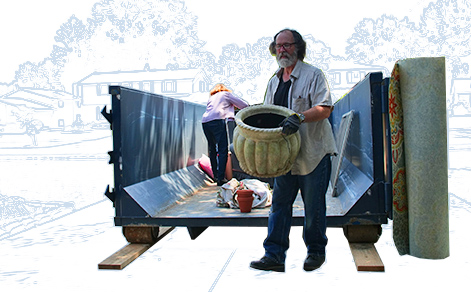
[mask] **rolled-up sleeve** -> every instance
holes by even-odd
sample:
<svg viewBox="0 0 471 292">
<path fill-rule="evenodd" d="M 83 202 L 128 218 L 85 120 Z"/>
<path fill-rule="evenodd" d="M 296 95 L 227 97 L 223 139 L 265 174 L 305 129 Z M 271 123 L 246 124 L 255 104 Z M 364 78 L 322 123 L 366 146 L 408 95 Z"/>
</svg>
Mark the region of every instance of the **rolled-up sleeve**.
<svg viewBox="0 0 471 292">
<path fill-rule="evenodd" d="M 311 85 L 312 91 L 310 94 L 311 95 L 312 105 L 313 106 L 319 105 L 324 106 L 332 106 L 332 102 L 331 95 L 329 87 L 327 80 L 321 70 L 319 70 L 314 74 L 316 75 Z"/>
</svg>

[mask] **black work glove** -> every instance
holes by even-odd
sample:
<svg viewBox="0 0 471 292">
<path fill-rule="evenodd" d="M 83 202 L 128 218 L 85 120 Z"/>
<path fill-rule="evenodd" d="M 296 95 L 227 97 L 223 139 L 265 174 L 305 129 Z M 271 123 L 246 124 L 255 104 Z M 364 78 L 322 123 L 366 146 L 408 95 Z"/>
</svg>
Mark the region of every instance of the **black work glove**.
<svg viewBox="0 0 471 292">
<path fill-rule="evenodd" d="M 288 117 L 283 120 L 279 125 L 282 129 L 282 134 L 289 135 L 296 133 L 299 129 L 299 127 L 302 121 L 302 119 L 300 115 L 296 113 L 294 113 Z"/>
</svg>

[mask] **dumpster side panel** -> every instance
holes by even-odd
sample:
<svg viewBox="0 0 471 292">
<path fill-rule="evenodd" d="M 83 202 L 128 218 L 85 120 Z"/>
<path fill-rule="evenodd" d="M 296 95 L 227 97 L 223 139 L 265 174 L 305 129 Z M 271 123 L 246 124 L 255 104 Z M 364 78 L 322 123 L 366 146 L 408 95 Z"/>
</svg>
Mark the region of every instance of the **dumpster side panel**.
<svg viewBox="0 0 471 292">
<path fill-rule="evenodd" d="M 389 215 L 390 205 L 389 163 L 388 162 L 390 149 L 388 139 L 389 132 L 385 118 L 387 114 L 387 107 L 383 104 L 388 101 L 384 97 L 384 81 L 380 72 L 369 74 L 360 82 L 343 98 L 336 103 L 331 118 L 334 134 L 337 135 L 343 114 L 353 110 L 354 115 L 341 166 L 338 184 L 339 197 L 343 205 L 348 205 L 349 211 L 340 222 L 351 224 L 358 218 L 366 219 L 370 215 L 372 222 L 386 223 Z"/>
<path fill-rule="evenodd" d="M 110 86 L 110 92 L 112 96 L 112 110 L 113 150 L 112 161 L 115 165 L 115 202 L 116 216 L 115 221 L 116 225 L 122 225 L 122 218 L 140 218 L 148 216 L 147 212 L 126 192 L 124 188 L 195 164 L 200 157 L 207 152 L 207 144 L 201 127 L 201 118 L 205 110 L 205 106 L 119 86 Z"/>
<path fill-rule="evenodd" d="M 196 137 L 204 137 L 201 125 L 201 119 L 205 108 L 199 105 L 187 103 L 179 100 L 122 88 L 121 101 L 121 117 L 123 180 L 123 185 L 127 186 L 177 170 L 193 164 L 207 150 L 203 139 L 196 139 Z"/>
</svg>

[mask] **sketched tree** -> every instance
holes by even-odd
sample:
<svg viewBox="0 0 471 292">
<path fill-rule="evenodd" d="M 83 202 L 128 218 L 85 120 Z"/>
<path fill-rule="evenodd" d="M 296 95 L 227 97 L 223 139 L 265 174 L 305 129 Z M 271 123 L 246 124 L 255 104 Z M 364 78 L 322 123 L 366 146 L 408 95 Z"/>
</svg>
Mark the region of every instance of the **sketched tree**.
<svg viewBox="0 0 471 292">
<path fill-rule="evenodd" d="M 66 60 L 62 59 L 67 56 L 70 52 L 76 52 L 80 57 L 81 53 L 80 45 L 82 41 L 89 38 L 91 34 L 91 32 L 83 22 L 73 15 L 68 19 L 68 21 L 61 25 L 59 29 L 56 31 L 56 35 L 54 39 L 57 43 L 53 45 L 53 49 L 50 55 L 51 59 L 58 63 Z"/>
<path fill-rule="evenodd" d="M 251 46 L 247 45 L 250 58 L 247 67 L 252 70 L 247 70 L 249 88 L 247 88 L 246 93 L 251 96 L 253 101 L 259 102 L 263 101 L 263 99 L 268 81 L 278 69 L 278 65 L 274 56 L 271 56 L 268 48 L 273 39 L 272 37 L 265 37 L 259 39 L 256 43 Z M 306 42 L 306 54 L 304 61 L 322 69 L 323 70 L 328 70 L 330 62 L 336 57 L 332 55 L 331 48 L 325 45 L 325 43 L 315 38 L 311 35 L 307 35 L 303 37 Z"/>
<path fill-rule="evenodd" d="M 250 96 L 253 103 L 262 103 L 268 82 L 278 68 L 278 65 L 274 57 L 270 55 L 269 49 L 269 45 L 272 41 L 272 37 L 262 37 L 250 46 L 251 64 L 250 62 L 251 70 L 248 85 L 245 89 L 245 93 Z"/>
<path fill-rule="evenodd" d="M 262 103 L 268 81 L 278 69 L 278 65 L 275 57 L 270 55 L 269 49 L 269 45 L 273 39 L 270 37 L 262 37 L 253 44 L 248 44 L 244 47 L 240 47 L 235 44 L 231 44 L 227 45 L 222 48 L 222 53 L 218 60 L 217 67 L 217 72 L 212 79 L 225 80 L 240 96 L 252 103 Z M 309 35 L 304 37 L 307 44 L 307 48 L 305 61 L 322 69 L 327 70 L 331 61 L 334 57 L 331 53 L 331 49 L 322 42 Z"/>
<path fill-rule="evenodd" d="M 53 46 L 53 49 L 49 57 L 44 58 L 43 61 L 36 63 L 30 62 L 26 62 L 20 65 L 18 70 L 16 71 L 15 78 L 19 87 L 23 87 L 38 88 L 56 90 L 62 90 L 65 88 L 61 83 L 60 76 L 61 68 L 66 61 L 65 57 L 71 52 L 75 51 L 80 55 L 79 41 L 86 38 L 86 27 L 81 21 L 74 16 L 73 16 L 57 30 L 55 40 L 58 43 Z"/>
<path fill-rule="evenodd" d="M 52 62 L 50 58 L 46 58 L 42 61 L 37 63 L 30 62 L 26 62 L 20 65 L 18 70 L 16 71 L 15 76 L 16 81 L 19 88 L 38 88 L 56 90 L 63 90 L 63 87 L 60 82 L 59 77 L 59 70 L 57 66 Z"/>
<path fill-rule="evenodd" d="M 223 46 L 221 55 L 219 57 L 216 67 L 216 72 L 212 77 L 213 83 L 222 82 L 231 87 L 237 95 L 245 99 L 251 103 L 258 103 L 262 102 L 266 84 L 276 68 L 276 61 L 270 55 L 268 48 L 271 38 L 263 37 L 253 44 L 248 44 L 244 47 L 240 47 L 235 44 L 230 44 Z"/>
<path fill-rule="evenodd" d="M 469 68 L 468 64 L 462 62 L 462 57 L 471 55 L 470 41 L 471 37 L 471 2 L 464 0 L 439 0 L 429 4 L 424 10 L 418 25 L 405 18 L 400 20 L 392 16 L 383 15 L 377 19 L 364 19 L 355 28 L 355 33 L 347 40 L 348 44 L 346 51 L 347 55 L 355 60 L 365 63 L 388 66 L 397 60 L 407 58 L 422 57 L 445 56 L 450 65 L 448 69 L 455 76 L 463 73 L 467 74 Z"/>
<path fill-rule="evenodd" d="M 330 63 L 334 57 L 331 52 L 331 48 L 325 45 L 325 43 L 321 41 L 316 39 L 311 35 L 304 36 L 306 43 L 306 55 L 304 61 L 319 68 L 323 70 L 328 70 Z"/>
<path fill-rule="evenodd" d="M 346 51 L 348 57 L 359 62 L 369 64 L 384 65 L 406 57 L 417 57 L 426 54 L 426 47 L 422 46 L 425 41 L 414 23 L 409 21 L 407 17 L 402 20 L 399 20 L 393 16 L 382 15 L 379 19 L 363 19 L 355 28 L 355 32 L 347 41 L 348 45 Z"/>
<path fill-rule="evenodd" d="M 64 84 L 70 84 L 95 71 L 141 70 L 145 67 L 152 69 L 160 69 L 195 68 L 201 66 L 204 61 L 214 61 L 210 54 L 203 50 L 204 42 L 198 39 L 196 27 L 196 18 L 187 9 L 183 1 L 179 0 L 163 0 L 159 1 L 141 0 L 130 1 L 124 0 L 102 0 L 94 5 L 92 12 L 92 18 L 88 19 L 85 27 L 78 27 L 78 23 L 74 23 L 75 27 L 72 31 L 80 35 L 72 39 L 60 38 L 58 30 L 58 38 L 62 41 L 60 46 L 56 46 L 56 55 L 63 64 L 61 79 Z M 70 32 L 72 28 L 67 28 Z"/>
<path fill-rule="evenodd" d="M 424 10 L 421 20 L 421 32 L 424 34 L 428 41 L 427 47 L 429 48 L 431 54 L 435 54 L 447 57 L 449 70 L 453 77 L 464 76 L 469 76 L 469 64 L 463 61 L 463 57 L 471 56 L 471 3 L 466 0 L 444 0 L 430 3 Z"/>
</svg>

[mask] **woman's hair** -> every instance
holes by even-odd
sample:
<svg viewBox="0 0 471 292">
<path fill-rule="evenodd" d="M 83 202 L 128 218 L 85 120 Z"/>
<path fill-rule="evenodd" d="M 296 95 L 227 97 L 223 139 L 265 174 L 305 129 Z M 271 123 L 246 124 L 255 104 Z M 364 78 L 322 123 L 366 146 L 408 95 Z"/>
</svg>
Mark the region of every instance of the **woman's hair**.
<svg viewBox="0 0 471 292">
<path fill-rule="evenodd" d="M 269 46 L 269 50 L 272 56 L 276 56 L 276 47 L 275 49 L 277 35 L 278 36 L 281 32 L 290 31 L 294 37 L 294 41 L 297 52 L 297 58 L 302 61 L 303 61 L 304 58 L 306 54 L 306 43 L 303 39 L 301 35 L 296 30 L 288 29 L 283 29 L 276 34 L 273 39 Z"/>
<path fill-rule="evenodd" d="M 217 93 L 217 92 L 224 91 L 232 92 L 232 90 L 231 90 L 224 85 L 225 84 L 219 83 L 215 85 L 210 91 L 210 96 L 211 96 Z"/>
</svg>

